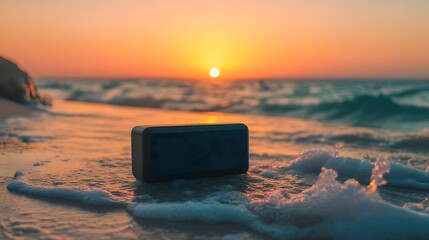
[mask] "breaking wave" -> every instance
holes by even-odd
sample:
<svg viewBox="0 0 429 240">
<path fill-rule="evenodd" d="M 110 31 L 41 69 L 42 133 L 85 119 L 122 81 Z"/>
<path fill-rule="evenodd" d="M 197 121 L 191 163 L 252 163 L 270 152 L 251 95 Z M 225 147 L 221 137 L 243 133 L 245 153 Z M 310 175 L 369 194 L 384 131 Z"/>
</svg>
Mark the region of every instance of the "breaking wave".
<svg viewBox="0 0 429 240">
<path fill-rule="evenodd" d="M 304 151 L 290 164 L 289 169 L 307 172 L 319 172 L 323 168 L 332 169 L 336 171 L 340 177 L 348 179 L 354 179 L 358 181 L 362 184 L 370 184 L 372 173 L 375 163 L 368 159 L 359 159 L 348 157 L 339 157 L 329 151 L 318 149 L 309 149 Z M 429 174 L 421 170 L 400 164 L 391 162 L 390 165 L 390 170 L 384 176 L 388 186 L 422 190 L 429 190 Z"/>
<path fill-rule="evenodd" d="M 311 113 L 315 114 L 320 113 L 324 113 L 324 118 L 329 119 L 355 119 L 357 124 L 364 125 L 363 121 L 373 121 L 388 120 L 396 117 L 399 120 L 421 120 L 429 117 L 429 108 L 423 107 L 405 105 L 397 103 L 390 97 L 382 95 L 377 96 L 365 95 L 361 96 L 357 96 L 350 100 L 346 100 L 341 102 L 326 103 L 315 106 L 309 107 Z"/>
</svg>

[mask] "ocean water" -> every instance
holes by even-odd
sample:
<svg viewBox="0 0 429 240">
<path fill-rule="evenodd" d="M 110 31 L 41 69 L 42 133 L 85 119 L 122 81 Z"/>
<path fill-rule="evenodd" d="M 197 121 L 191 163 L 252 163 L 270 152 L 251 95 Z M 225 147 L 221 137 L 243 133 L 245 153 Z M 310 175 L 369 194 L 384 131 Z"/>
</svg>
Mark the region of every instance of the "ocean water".
<svg viewBox="0 0 429 240">
<path fill-rule="evenodd" d="M 52 95 L 54 105 L 34 115 L 10 118 L 0 122 L 0 162 L 23 160 L 33 163 L 30 167 L 22 168 L 12 177 L 1 177 L 0 185 L 8 187 L 2 191 L 0 210 L 0 238 L 71 238 L 88 239 L 99 238 L 228 239 L 424 239 L 429 236 L 429 124 L 429 81 L 245 81 L 225 83 L 209 83 L 186 81 L 158 80 L 37 80 L 39 91 Z M 177 180 L 156 184 L 148 184 L 135 180 L 131 173 L 130 144 L 130 130 L 134 125 L 152 124 L 212 123 L 218 122 L 244 122 L 250 128 L 250 171 L 243 175 L 193 180 Z"/>
<path fill-rule="evenodd" d="M 75 81 L 46 81 L 40 80 L 39 86 L 55 97 L 67 100 L 103 103 L 131 106 L 204 112 L 211 111 L 270 116 L 294 117 L 357 126 L 398 130 L 419 130 L 428 126 L 429 120 L 429 81 L 415 80 L 378 81 L 349 80 L 275 81 L 258 81 L 212 82 L 153 80 L 137 81 L 133 80 Z"/>
</svg>

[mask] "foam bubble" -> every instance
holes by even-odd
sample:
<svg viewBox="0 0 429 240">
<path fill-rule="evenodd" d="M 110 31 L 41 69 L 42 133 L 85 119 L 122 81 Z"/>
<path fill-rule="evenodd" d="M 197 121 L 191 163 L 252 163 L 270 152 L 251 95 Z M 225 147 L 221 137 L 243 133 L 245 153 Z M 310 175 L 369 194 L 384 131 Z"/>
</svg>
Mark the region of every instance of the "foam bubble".
<svg viewBox="0 0 429 240">
<path fill-rule="evenodd" d="M 291 163 L 290 167 L 293 169 L 302 171 L 307 172 L 319 172 L 321 168 L 325 165 L 328 160 L 334 157 L 334 153 L 325 150 L 319 149 L 307 149 L 300 153 L 298 157 L 293 161 Z"/>
</svg>

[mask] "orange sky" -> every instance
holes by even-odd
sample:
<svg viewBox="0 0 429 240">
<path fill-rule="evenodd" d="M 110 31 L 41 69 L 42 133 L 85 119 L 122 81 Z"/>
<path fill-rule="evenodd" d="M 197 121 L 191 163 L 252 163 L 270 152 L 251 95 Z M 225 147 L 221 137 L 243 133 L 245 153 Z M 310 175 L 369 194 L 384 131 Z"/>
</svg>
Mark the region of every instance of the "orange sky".
<svg viewBox="0 0 429 240">
<path fill-rule="evenodd" d="M 272 77 L 396 77 L 429 78 L 429 0 L 357 0 L 277 1 L 273 0 L 219 1 L 170 1 L 164 0 L 120 1 L 96 0 L 87 1 L 45 0 L 3 0 L 0 7 L 0 54 L 15 60 L 33 76 L 76 77 L 166 77 L 206 79 L 210 68 L 218 67 L 224 79 Z"/>
</svg>

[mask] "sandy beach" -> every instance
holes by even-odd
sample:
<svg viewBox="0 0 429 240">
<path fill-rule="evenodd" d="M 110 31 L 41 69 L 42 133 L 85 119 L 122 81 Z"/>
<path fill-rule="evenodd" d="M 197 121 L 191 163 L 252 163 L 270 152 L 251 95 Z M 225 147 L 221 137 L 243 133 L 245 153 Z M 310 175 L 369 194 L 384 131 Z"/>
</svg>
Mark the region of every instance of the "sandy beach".
<svg viewBox="0 0 429 240">
<path fill-rule="evenodd" d="M 119 107 L 100 104 L 65 102 L 58 100 L 52 110 L 56 112 L 53 117 L 46 113 L 35 112 L 19 105 L 21 116 L 15 112 L 4 118 L 0 122 L 4 126 L 29 125 L 32 130 L 30 136 L 11 135 L 2 137 L 2 142 L 0 180 L 0 196 L 1 226 L 0 237 L 5 238 L 13 238 L 21 236 L 38 238 L 67 236 L 84 239 L 98 238 L 102 235 L 111 238 L 134 238 L 138 236 L 146 238 L 158 237 L 185 238 L 197 235 L 212 239 L 238 232 L 240 236 L 250 236 L 242 226 L 235 224 L 224 224 L 209 226 L 198 221 L 191 224 L 158 220 L 147 221 L 134 218 L 124 210 L 121 203 L 110 211 L 108 206 L 102 206 L 103 198 L 99 199 L 95 196 L 95 207 L 98 201 L 102 204 L 94 209 L 77 198 L 68 198 L 80 192 L 62 195 L 61 189 L 77 189 L 69 185 L 83 176 L 76 175 L 74 180 L 70 179 L 70 183 L 56 181 L 55 185 L 59 187 L 59 192 L 52 192 L 45 195 L 34 188 L 28 192 L 11 191 L 6 188 L 13 180 L 16 172 L 30 174 L 64 174 L 75 169 L 80 169 L 80 163 L 74 160 L 103 155 L 112 158 L 119 155 L 125 167 L 114 167 L 114 171 L 121 169 L 120 175 L 111 179 L 118 182 L 128 181 L 134 185 L 130 167 L 128 136 L 132 125 L 136 124 L 140 121 L 146 123 L 168 122 L 167 115 L 174 115 L 176 121 L 189 122 L 208 122 L 220 120 L 229 121 L 238 121 L 237 117 L 232 115 L 177 112 L 149 109 L 139 109 L 127 107 Z M 87 133 L 88 127 L 92 129 L 90 134 L 97 134 L 94 130 L 99 131 L 100 137 L 112 131 L 121 133 L 117 136 L 122 139 L 120 144 L 100 151 L 100 147 L 105 145 L 112 140 L 91 136 L 91 140 L 84 137 Z M 100 120 L 100 116 L 105 116 L 117 111 L 121 112 L 110 124 Z M 4 101 L 3 106 L 15 106 L 16 104 Z M 135 119 L 131 122 L 117 121 L 121 119 L 131 119 Z M 55 142 L 62 138 L 69 139 L 64 142 Z M 47 132 L 46 126 L 55 127 Z M 69 117 L 75 118 L 79 117 L 80 121 L 75 121 Z M 100 172 L 93 176 L 96 180 Z M 252 236 L 260 236 L 255 231 Z M 129 200 L 133 196 L 124 196 Z M 67 129 L 75 129 L 71 133 Z M 32 218 L 25 218 L 28 214 Z M 87 198 L 91 199 L 90 192 Z M 121 176 L 123 180 L 117 179 Z M 61 227 L 67 225 L 65 229 Z M 57 136 L 52 138 L 53 134 Z"/>
</svg>

